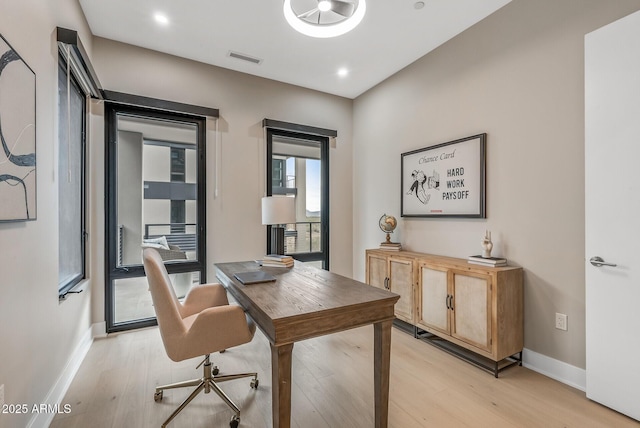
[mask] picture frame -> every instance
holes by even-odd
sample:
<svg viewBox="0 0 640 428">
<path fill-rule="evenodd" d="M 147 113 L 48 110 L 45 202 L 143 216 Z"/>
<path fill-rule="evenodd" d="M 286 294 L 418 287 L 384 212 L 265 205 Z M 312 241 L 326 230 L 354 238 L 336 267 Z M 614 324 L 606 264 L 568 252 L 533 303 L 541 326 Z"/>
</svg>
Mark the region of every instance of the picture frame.
<svg viewBox="0 0 640 428">
<path fill-rule="evenodd" d="M 407 152 L 401 154 L 401 217 L 445 217 L 486 218 L 486 133 L 483 133 Z"/>
<path fill-rule="evenodd" d="M 0 138 L 1 142 L 0 157 L 0 222 L 16 222 L 37 220 L 36 171 L 36 74 L 0 33 Z"/>
</svg>

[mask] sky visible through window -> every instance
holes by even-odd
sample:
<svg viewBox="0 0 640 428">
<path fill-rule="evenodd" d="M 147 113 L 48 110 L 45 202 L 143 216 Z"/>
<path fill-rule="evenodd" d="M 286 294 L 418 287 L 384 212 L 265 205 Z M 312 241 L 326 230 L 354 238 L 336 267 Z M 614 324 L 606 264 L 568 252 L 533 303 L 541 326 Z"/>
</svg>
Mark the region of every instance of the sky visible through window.
<svg viewBox="0 0 640 428">
<path fill-rule="evenodd" d="M 310 213 L 317 213 L 318 216 L 321 209 L 321 175 L 320 168 L 321 162 L 317 159 L 306 159 L 306 211 Z M 295 163 L 296 157 L 288 157 L 286 160 L 287 182 L 287 187 L 296 187 L 297 183 L 288 179 L 296 176 Z"/>
<path fill-rule="evenodd" d="M 307 187 L 306 192 L 306 210 L 312 212 L 319 212 L 321 207 L 320 202 L 320 160 L 312 159 L 306 159 L 306 183 Z"/>
</svg>

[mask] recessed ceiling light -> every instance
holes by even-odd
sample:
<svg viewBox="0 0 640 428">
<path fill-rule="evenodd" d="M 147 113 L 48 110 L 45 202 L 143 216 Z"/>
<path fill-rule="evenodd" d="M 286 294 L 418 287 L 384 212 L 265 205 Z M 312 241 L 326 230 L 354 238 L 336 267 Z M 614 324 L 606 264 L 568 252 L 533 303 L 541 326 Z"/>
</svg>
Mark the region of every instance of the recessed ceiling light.
<svg viewBox="0 0 640 428">
<path fill-rule="evenodd" d="M 414 3 L 414 8 L 418 10 L 424 8 L 425 4 L 423 1 L 418 1 Z"/>
<path fill-rule="evenodd" d="M 163 25 L 167 25 L 169 22 L 169 20 L 167 16 L 161 13 L 155 13 L 154 16 L 155 21 L 159 24 Z"/>
<path fill-rule="evenodd" d="M 344 68 L 340 68 L 337 72 L 338 76 L 342 77 L 346 77 L 349 73 L 348 69 Z"/>
</svg>

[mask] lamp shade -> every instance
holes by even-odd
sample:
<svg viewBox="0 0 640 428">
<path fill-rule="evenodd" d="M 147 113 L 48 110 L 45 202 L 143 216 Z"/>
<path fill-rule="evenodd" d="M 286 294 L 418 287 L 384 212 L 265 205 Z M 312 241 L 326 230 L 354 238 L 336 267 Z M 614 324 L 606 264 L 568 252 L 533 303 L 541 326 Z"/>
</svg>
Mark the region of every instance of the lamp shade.
<svg viewBox="0 0 640 428">
<path fill-rule="evenodd" d="M 269 225 L 296 223 L 295 202 L 295 198 L 283 196 L 262 197 L 262 225 Z"/>
</svg>

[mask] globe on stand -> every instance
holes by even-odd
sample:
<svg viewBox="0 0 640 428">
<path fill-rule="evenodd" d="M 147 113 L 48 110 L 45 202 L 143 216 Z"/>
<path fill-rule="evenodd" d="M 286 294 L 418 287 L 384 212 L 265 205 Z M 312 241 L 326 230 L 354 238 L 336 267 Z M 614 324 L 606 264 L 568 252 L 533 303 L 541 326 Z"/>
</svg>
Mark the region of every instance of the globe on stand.
<svg viewBox="0 0 640 428">
<path fill-rule="evenodd" d="M 399 251 L 401 248 L 401 244 L 397 243 L 391 242 L 390 234 L 394 231 L 397 226 L 397 221 L 395 217 L 389 215 L 383 214 L 379 220 L 379 226 L 382 231 L 386 234 L 386 240 L 380 244 L 380 249 Z"/>
</svg>

